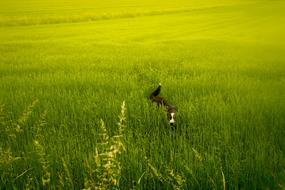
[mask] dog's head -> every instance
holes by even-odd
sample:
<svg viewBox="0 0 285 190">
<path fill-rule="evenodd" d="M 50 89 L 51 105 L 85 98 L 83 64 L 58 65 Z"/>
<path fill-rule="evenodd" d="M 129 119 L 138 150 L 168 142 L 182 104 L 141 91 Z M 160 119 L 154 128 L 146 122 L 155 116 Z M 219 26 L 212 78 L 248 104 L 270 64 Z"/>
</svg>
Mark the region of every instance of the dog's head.
<svg viewBox="0 0 285 190">
<path fill-rule="evenodd" d="M 168 120 L 170 124 L 171 126 L 172 124 L 172 126 L 176 124 L 176 117 L 177 109 L 176 107 L 172 105 L 168 105 L 167 108 L 167 114 Z"/>
</svg>

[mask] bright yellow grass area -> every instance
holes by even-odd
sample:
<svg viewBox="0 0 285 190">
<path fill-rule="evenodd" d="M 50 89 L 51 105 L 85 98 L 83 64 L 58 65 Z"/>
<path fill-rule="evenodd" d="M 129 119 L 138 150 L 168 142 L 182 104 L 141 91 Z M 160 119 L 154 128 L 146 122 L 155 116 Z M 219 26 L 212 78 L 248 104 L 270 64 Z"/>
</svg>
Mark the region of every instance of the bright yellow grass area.
<svg viewBox="0 0 285 190">
<path fill-rule="evenodd" d="M 28 1 L 13 0 L 9 1 L 0 1 L 0 25 L 28 25 L 35 24 L 58 23 L 89 21 L 103 19 L 133 17 L 147 15 L 156 15 L 191 11 L 204 8 L 209 8 L 225 6 L 229 6 L 243 4 L 250 4 L 255 2 L 253 1 L 237 1 L 231 0 L 227 1 L 223 0 L 204 1 L 192 0 L 187 1 L 183 0 L 173 1 L 168 0 L 164 1 L 154 1 L 148 0 L 144 1 L 140 0 L 122 0 L 118 1 L 112 0 L 101 1 L 97 0 L 92 1 L 90 0 L 74 1 L 60 0 L 62 1 L 48 0 L 40 1 L 32 0 Z"/>
</svg>

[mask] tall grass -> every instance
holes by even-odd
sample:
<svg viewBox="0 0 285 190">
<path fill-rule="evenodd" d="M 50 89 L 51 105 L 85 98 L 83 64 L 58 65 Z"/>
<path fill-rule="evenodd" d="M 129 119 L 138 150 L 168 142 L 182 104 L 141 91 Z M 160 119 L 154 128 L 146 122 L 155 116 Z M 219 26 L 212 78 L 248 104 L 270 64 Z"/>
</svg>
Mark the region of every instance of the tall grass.
<svg viewBox="0 0 285 190">
<path fill-rule="evenodd" d="M 174 3 L 170 1 L 116 1 L 114 5 L 109 1 L 99 2 L 85 0 L 81 2 L 61 1 L 21 1 L 13 0 L 8 2 L 1 1 L 0 12 L 2 22 L 0 33 L 0 104 L 4 104 L 0 110 L 0 189 L 177 189 L 281 189 L 285 187 L 284 158 L 285 145 L 284 136 L 285 115 L 284 80 L 285 65 L 284 48 L 284 2 L 280 1 L 202 1 L 180 1 Z M 177 124 L 176 129 L 170 127 L 164 110 L 148 101 L 148 94 L 162 82 L 162 96 L 178 107 Z M 85 15 L 91 13 L 94 17 L 106 14 L 108 18 L 85 22 Z M 127 102 L 127 110 L 119 107 L 123 99 Z M 24 17 L 26 25 L 15 21 Z M 34 25 L 45 19 L 47 23 L 40 25 Z M 56 25 L 53 19 L 60 21 Z M 72 18 L 79 18 L 75 23 Z M 118 112 L 120 116 L 118 126 Z"/>
<path fill-rule="evenodd" d="M 63 159 L 59 162 L 64 169 L 59 175 L 53 177 L 57 184 L 51 183 L 51 161 L 52 161 L 40 141 L 43 141 L 42 128 L 46 124 L 45 119 L 46 112 L 40 115 L 38 120 L 30 127 L 33 130 L 25 131 L 25 123 L 32 118 L 30 118 L 38 101 L 34 101 L 21 115 L 16 123 L 10 123 L 5 120 L 5 113 L 2 105 L 1 110 L 1 128 L 6 130 L 2 132 L 2 137 L 8 139 L 11 137 L 18 139 L 21 134 L 19 133 L 34 132 L 33 141 L 26 144 L 32 146 L 33 146 L 33 153 L 23 152 L 20 158 L 16 156 L 17 153 L 11 153 L 11 141 L 5 145 L 1 144 L 0 150 L 1 160 L 1 187 L 5 188 L 28 189 L 42 188 L 46 189 L 57 188 L 74 188 L 73 179 L 70 169 L 67 165 L 65 160 Z M 102 119 L 99 131 L 99 140 L 97 143 L 95 154 L 90 153 L 90 159 L 84 160 L 84 169 L 88 173 L 84 178 L 84 189 L 106 189 L 119 188 L 119 183 L 121 176 L 121 164 L 119 160 L 119 156 L 124 150 L 124 143 L 123 143 L 126 118 L 125 113 L 126 109 L 124 101 L 121 107 L 121 111 L 119 118 L 117 134 L 111 137 L 108 134 L 105 124 Z M 19 168 L 24 170 L 21 174 L 17 175 L 13 169 L 18 167 L 18 165 L 27 165 L 26 168 Z"/>
</svg>

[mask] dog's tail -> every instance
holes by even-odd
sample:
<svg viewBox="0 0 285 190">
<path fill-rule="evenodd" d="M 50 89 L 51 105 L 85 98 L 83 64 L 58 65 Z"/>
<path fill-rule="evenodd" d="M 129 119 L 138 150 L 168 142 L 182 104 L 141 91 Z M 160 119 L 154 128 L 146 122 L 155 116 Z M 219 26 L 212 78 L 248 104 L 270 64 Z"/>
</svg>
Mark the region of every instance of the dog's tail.
<svg viewBox="0 0 285 190">
<path fill-rule="evenodd" d="M 151 97 L 158 96 L 161 90 L 161 85 L 160 83 L 156 90 L 152 92 Z"/>
</svg>

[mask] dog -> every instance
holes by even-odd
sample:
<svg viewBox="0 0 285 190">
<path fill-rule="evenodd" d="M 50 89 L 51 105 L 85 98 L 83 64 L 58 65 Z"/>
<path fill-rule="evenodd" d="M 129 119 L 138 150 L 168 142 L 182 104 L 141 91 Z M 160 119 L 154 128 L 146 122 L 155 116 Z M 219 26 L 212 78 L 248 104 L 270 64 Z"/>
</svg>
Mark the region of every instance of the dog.
<svg viewBox="0 0 285 190">
<path fill-rule="evenodd" d="M 161 89 L 161 85 L 160 83 L 156 90 L 152 92 L 149 98 L 152 102 L 154 102 L 159 106 L 164 106 L 166 109 L 168 120 L 170 125 L 173 126 L 176 124 L 176 119 L 177 107 L 173 105 L 168 103 L 163 97 L 159 96 Z"/>
</svg>

